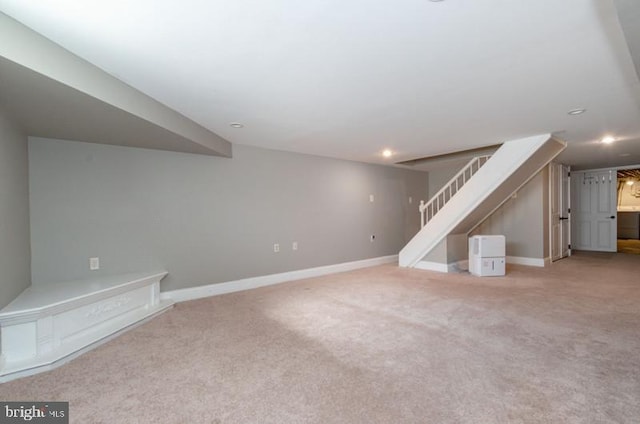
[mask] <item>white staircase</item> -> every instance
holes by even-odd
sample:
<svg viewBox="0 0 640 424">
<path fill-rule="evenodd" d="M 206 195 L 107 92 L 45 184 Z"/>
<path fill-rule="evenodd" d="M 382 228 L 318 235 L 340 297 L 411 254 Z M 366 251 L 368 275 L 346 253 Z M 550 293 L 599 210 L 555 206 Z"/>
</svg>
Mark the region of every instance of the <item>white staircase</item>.
<svg viewBox="0 0 640 424">
<path fill-rule="evenodd" d="M 421 216 L 421 228 L 425 226 L 428 221 L 455 195 L 459 190 L 486 162 L 491 157 L 488 155 L 486 156 L 480 156 L 472 158 L 465 166 L 426 203 L 421 200 L 419 209 Z"/>
<path fill-rule="evenodd" d="M 403 267 L 414 267 L 433 249 L 451 234 L 468 233 L 490 215 L 515 192 L 543 168 L 566 147 L 566 143 L 553 138 L 550 133 L 506 142 L 490 157 L 475 158 L 426 204 L 420 203 L 423 227 L 399 253 L 399 265 Z"/>
</svg>

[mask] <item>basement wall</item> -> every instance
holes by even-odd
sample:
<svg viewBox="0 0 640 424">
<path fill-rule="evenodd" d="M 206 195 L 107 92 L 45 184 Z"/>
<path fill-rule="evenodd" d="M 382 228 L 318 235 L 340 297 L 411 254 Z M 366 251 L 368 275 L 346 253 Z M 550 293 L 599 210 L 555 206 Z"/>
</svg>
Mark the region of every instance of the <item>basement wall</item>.
<svg viewBox="0 0 640 424">
<path fill-rule="evenodd" d="M 627 185 L 625 181 L 621 186 L 617 194 L 617 205 L 618 211 L 635 211 L 640 210 L 640 197 L 635 197 L 640 190 L 640 182 L 636 182 L 632 185 Z"/>
<path fill-rule="evenodd" d="M 469 236 L 481 234 L 486 235 L 503 234 L 506 239 L 506 256 L 537 259 L 546 259 L 549 255 L 548 237 L 549 231 L 548 213 L 549 203 L 549 184 L 548 167 L 541 171 L 519 190 L 516 195 L 508 200 L 490 216 L 478 227 L 469 234 Z M 433 195 L 457 173 L 460 169 L 450 168 L 448 169 L 437 169 L 429 172 L 429 195 Z M 434 256 L 428 255 L 425 260 L 447 263 L 440 258 L 444 254 L 451 256 L 451 248 L 443 247 Z M 458 253 L 456 260 L 462 259 Z M 448 263 L 454 260 L 449 258 Z"/>
<path fill-rule="evenodd" d="M 518 191 L 516 195 L 507 201 L 476 229 L 470 235 L 482 234 L 484 235 L 501 234 L 505 235 L 507 256 L 538 259 L 544 259 L 549 257 L 549 222 L 549 191 L 548 168 L 546 167 Z"/>
<path fill-rule="evenodd" d="M 162 282 L 162 290 L 171 290 L 396 254 L 420 228 L 416 199 L 425 198 L 428 191 L 428 173 L 418 171 L 235 145 L 234 159 L 31 137 L 29 143 L 31 205 L 32 277 L 35 286 L 95 276 L 159 269 L 165 269 L 170 273 Z M 101 270 L 89 272 L 89 257 L 99 257 Z M 274 243 L 279 243 L 280 252 L 274 253 Z M 294 241 L 298 242 L 298 250 L 291 249 Z"/>
<path fill-rule="evenodd" d="M 14 123 L 7 113 L 0 109 L 0 308 L 4 307 L 30 285 L 29 210 L 29 199 L 27 137 L 18 125 Z"/>
</svg>

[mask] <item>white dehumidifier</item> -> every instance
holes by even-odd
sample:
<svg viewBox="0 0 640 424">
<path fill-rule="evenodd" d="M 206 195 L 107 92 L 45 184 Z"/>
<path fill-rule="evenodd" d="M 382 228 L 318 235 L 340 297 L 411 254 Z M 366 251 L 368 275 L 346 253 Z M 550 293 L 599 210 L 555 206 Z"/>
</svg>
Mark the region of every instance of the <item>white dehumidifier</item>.
<svg viewBox="0 0 640 424">
<path fill-rule="evenodd" d="M 505 237 L 502 235 L 477 235 L 469 238 L 469 271 L 472 275 L 481 276 L 505 276 Z"/>
</svg>

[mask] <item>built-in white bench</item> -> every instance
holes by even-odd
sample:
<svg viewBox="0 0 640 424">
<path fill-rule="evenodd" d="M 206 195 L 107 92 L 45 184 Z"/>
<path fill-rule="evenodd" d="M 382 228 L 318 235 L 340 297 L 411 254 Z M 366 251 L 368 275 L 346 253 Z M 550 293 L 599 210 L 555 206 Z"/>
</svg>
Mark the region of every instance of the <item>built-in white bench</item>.
<svg viewBox="0 0 640 424">
<path fill-rule="evenodd" d="M 30 286 L 12 302 L 0 311 L 0 382 L 51 369 L 64 363 L 85 351 L 113 337 L 122 331 L 170 308 L 174 302 L 170 300 L 160 300 L 159 282 L 168 272 L 161 272 L 129 274 L 41 286 Z"/>
</svg>

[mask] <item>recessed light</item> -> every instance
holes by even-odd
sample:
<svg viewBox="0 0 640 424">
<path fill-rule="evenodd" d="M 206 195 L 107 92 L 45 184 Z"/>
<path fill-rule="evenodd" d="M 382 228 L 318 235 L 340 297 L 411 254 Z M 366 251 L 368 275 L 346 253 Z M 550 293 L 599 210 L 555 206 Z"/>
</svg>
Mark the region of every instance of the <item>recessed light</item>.
<svg viewBox="0 0 640 424">
<path fill-rule="evenodd" d="M 632 180 L 628 180 L 627 179 L 626 184 L 630 186 L 633 185 L 634 185 L 634 181 Z"/>
<path fill-rule="evenodd" d="M 384 149 L 382 153 L 383 157 L 388 158 L 392 156 L 393 154 L 393 152 L 389 149 Z"/>
<path fill-rule="evenodd" d="M 236 122 L 232 122 L 234 123 L 230 123 L 229 125 L 234 128 L 242 128 L 244 127 L 243 124 Z"/>
<path fill-rule="evenodd" d="M 573 116 L 582 114 L 587 111 L 585 110 L 587 109 L 581 108 L 577 109 L 575 109 L 568 111 L 568 114 Z"/>
<path fill-rule="evenodd" d="M 611 136 L 606 136 L 601 139 L 601 143 L 606 144 L 612 144 L 615 140 L 615 138 Z"/>
</svg>

